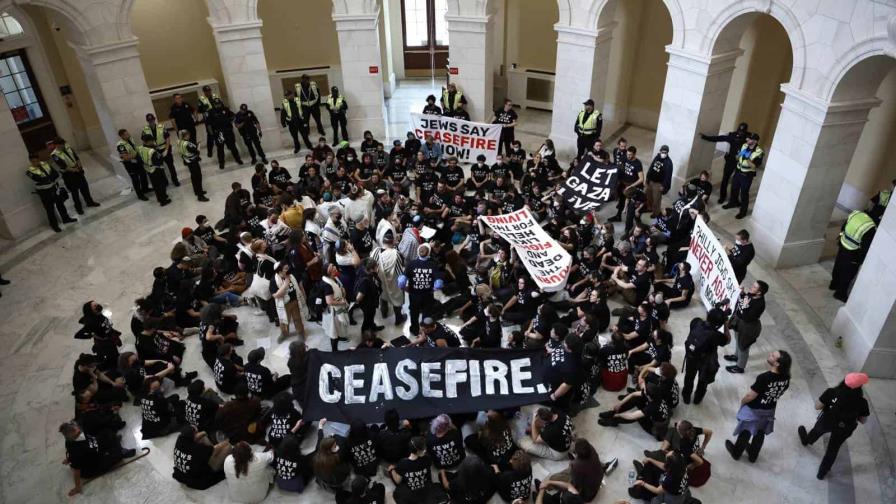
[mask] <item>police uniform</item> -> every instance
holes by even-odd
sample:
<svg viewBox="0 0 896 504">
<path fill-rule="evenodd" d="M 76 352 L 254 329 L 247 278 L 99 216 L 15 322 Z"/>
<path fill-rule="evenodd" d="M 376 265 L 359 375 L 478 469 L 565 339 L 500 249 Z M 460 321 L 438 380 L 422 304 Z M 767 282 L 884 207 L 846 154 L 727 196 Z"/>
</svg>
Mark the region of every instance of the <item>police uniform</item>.
<svg viewBox="0 0 896 504">
<path fill-rule="evenodd" d="M 881 191 L 871 199 L 871 208 L 868 212 L 869 216 L 879 225 L 883 215 L 886 210 L 892 195 L 893 190 L 891 189 Z M 896 181 L 894 181 L 894 185 L 896 185 Z"/>
<path fill-rule="evenodd" d="M 280 119 L 282 127 L 287 127 L 294 143 L 294 153 L 298 153 L 301 148 L 297 135 L 301 134 L 303 140 L 308 150 L 313 148 L 308 135 L 309 126 L 303 117 L 301 112 L 302 108 L 298 98 L 292 97 L 283 99 L 281 105 L 281 115 Z"/>
<path fill-rule="evenodd" d="M 749 204 L 749 196 L 750 188 L 755 177 L 757 168 L 761 166 L 764 158 L 764 150 L 757 144 L 752 148 L 745 142 L 736 156 L 736 170 L 733 176 L 731 190 L 731 197 L 728 204 L 724 205 L 723 208 L 730 208 L 739 207 L 739 211 L 736 217 L 741 218 L 746 216 Z"/>
<path fill-rule="evenodd" d="M 256 116 L 252 110 L 248 109 L 244 110 L 241 108 L 235 115 L 234 121 L 246 146 L 251 158 L 251 163 L 255 164 L 257 161 L 257 157 L 260 157 L 263 163 L 267 164 L 266 156 L 260 142 L 260 124 Z"/>
<path fill-rule="evenodd" d="M 814 444 L 824 433 L 831 433 L 829 441 L 823 458 L 818 469 L 817 478 L 822 480 L 834 464 L 841 445 L 852 435 L 858 425 L 859 421 L 870 416 L 870 412 L 868 402 L 862 395 L 860 383 L 867 382 L 867 375 L 860 373 L 850 373 L 845 381 L 837 386 L 826 390 L 818 400 L 822 407 L 821 411 L 813 428 L 807 433 L 804 427 L 800 426 L 798 432 L 803 445 Z M 865 379 L 853 383 L 854 376 L 861 376 Z"/>
<path fill-rule="evenodd" d="M 190 132 L 190 137 L 193 142 L 197 140 L 196 124 L 194 118 L 194 110 L 193 106 L 183 100 L 180 104 L 174 103 L 171 106 L 169 114 L 169 118 L 173 120 L 177 131 L 186 130 Z"/>
<path fill-rule="evenodd" d="M 140 160 L 152 183 L 155 194 L 160 206 L 164 206 L 170 203 L 166 190 L 168 182 L 162 167 L 165 155 L 157 148 L 142 145 L 137 148 L 137 153 Z"/>
<path fill-rule="evenodd" d="M 160 123 L 156 122 L 155 124 L 148 124 L 143 128 L 142 135 L 150 135 L 154 138 L 156 149 L 162 156 L 163 163 L 167 165 L 171 178 L 172 183 L 176 186 L 180 186 L 173 160 L 173 155 L 171 151 L 170 138 L 170 133 Z"/>
<path fill-rule="evenodd" d="M 202 174 L 200 164 L 200 154 L 197 146 L 193 142 L 182 139 L 178 141 L 178 151 L 184 164 L 188 169 L 190 173 L 191 181 L 194 193 L 200 200 L 204 199 L 205 192 L 202 186 Z"/>
<path fill-rule="evenodd" d="M 346 115 L 348 108 L 345 97 L 341 95 L 334 97 L 332 93 L 326 102 L 327 108 L 330 114 L 331 127 L 333 130 L 333 145 L 339 144 L 339 134 L 340 128 L 344 142 L 349 140 L 347 129 L 347 119 Z"/>
<path fill-rule="evenodd" d="M 876 230 L 876 226 L 873 220 L 867 213 L 860 211 L 853 211 L 848 217 L 841 230 L 838 251 L 832 272 L 832 279 L 828 289 L 834 290 L 834 297 L 842 301 L 846 302 L 850 285 L 858 272 L 873 239 Z"/>
<path fill-rule="evenodd" d="M 63 223 L 76 222 L 68 214 L 64 204 L 65 199 L 58 196 L 58 180 L 60 177 L 59 172 L 46 162 L 41 162 L 36 166 L 29 166 L 25 174 L 35 183 L 35 191 L 39 197 L 46 212 L 48 221 L 52 229 L 57 232 L 62 231 L 59 227 L 55 212 L 58 211 Z"/>
<path fill-rule="evenodd" d="M 599 111 L 595 109 L 590 113 L 583 109 L 577 116 L 574 126 L 574 132 L 578 135 L 577 146 L 577 157 L 581 157 L 592 148 L 595 142 L 600 136 L 602 128 L 602 115 Z M 593 106 L 593 101 L 589 100 L 584 104 Z"/>
<path fill-rule="evenodd" d="M 318 90 L 316 82 L 310 80 L 307 85 L 300 82 L 295 85 L 295 93 L 301 104 L 303 120 L 310 130 L 310 117 L 314 118 L 318 131 L 319 135 L 325 135 L 325 131 L 322 125 L 320 115 L 320 94 Z"/>
<path fill-rule="evenodd" d="M 136 194 L 139 199 L 145 201 L 148 199 L 145 194 L 148 190 L 148 184 L 147 173 L 143 168 L 139 157 L 137 153 L 137 148 L 129 137 L 127 140 L 121 139 L 117 142 L 116 148 L 123 165 L 130 177 Z"/>
<path fill-rule="evenodd" d="M 202 117 L 202 121 L 206 126 L 206 130 L 207 138 L 206 142 L 207 148 L 207 157 L 211 157 L 214 144 L 214 135 L 207 122 L 207 117 L 213 106 L 213 102 L 220 99 L 220 97 L 212 92 L 209 97 L 203 93 L 199 95 L 198 102 L 198 112 Z M 191 138 L 195 140 L 198 137 L 192 136 Z"/>
<path fill-rule="evenodd" d="M 732 131 L 725 135 L 715 135 L 713 136 L 701 134 L 701 138 L 706 141 L 715 142 L 724 142 L 729 144 L 728 152 L 724 156 L 725 162 L 723 170 L 723 176 L 720 185 L 719 198 L 718 203 L 723 203 L 727 198 L 730 183 L 737 166 L 737 159 L 738 149 L 745 143 L 747 138 L 750 134 L 747 130 L 747 123 L 742 123 L 737 130 Z"/>
<path fill-rule="evenodd" d="M 236 162 L 242 166 L 243 162 L 235 142 L 235 135 L 233 129 L 233 123 L 234 115 L 219 99 L 215 104 L 221 103 L 221 107 L 214 106 L 208 114 L 206 121 L 211 130 L 214 135 L 219 168 L 224 170 L 225 160 L 224 146 L 226 145 Z"/>
<path fill-rule="evenodd" d="M 90 189 L 78 156 L 74 150 L 67 144 L 57 145 L 50 155 L 57 168 L 62 175 L 63 182 L 70 193 L 76 210 L 78 214 L 83 214 L 83 209 L 80 196 L 83 195 L 84 203 L 89 207 L 96 207 L 100 205 L 94 201 L 90 193 Z"/>
<path fill-rule="evenodd" d="M 453 92 L 449 91 L 446 87 L 443 91 L 441 99 L 442 110 L 442 114 L 447 117 L 454 117 L 456 112 L 459 110 L 460 104 L 466 104 L 467 102 L 461 91 L 457 89 Z"/>
</svg>

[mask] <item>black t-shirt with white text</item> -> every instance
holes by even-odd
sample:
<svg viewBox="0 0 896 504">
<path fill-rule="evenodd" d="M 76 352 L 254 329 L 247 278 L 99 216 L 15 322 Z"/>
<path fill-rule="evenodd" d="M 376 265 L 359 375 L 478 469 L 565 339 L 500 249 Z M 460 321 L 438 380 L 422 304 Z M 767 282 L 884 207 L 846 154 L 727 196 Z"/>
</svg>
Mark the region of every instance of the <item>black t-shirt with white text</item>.
<svg viewBox="0 0 896 504">
<path fill-rule="evenodd" d="M 776 408 L 777 401 L 789 387 L 790 382 L 790 378 L 770 371 L 766 371 L 758 376 L 751 387 L 752 390 L 757 393 L 757 397 L 748 403 L 747 406 L 753 409 L 763 409 L 767 410 Z"/>
</svg>

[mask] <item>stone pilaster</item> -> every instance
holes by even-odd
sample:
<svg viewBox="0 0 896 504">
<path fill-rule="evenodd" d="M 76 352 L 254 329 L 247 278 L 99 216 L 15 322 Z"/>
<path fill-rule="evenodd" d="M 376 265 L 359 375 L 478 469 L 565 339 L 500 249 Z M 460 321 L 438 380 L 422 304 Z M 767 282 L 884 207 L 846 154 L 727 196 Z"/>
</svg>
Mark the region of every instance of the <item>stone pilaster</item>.
<svg viewBox="0 0 896 504">
<path fill-rule="evenodd" d="M 342 92 L 349 104 L 348 117 L 349 138 L 360 139 L 363 131 L 370 130 L 375 138 L 386 138 L 383 79 L 379 72 L 383 71 L 381 57 L 378 24 L 378 8 L 374 13 L 364 12 L 333 13 L 333 19 L 336 25 L 339 44 L 343 87 Z M 354 8 L 356 2 L 347 5 Z M 377 73 L 370 73 L 373 68 Z"/>
<path fill-rule="evenodd" d="M 473 121 L 486 122 L 490 119 L 493 112 L 494 76 L 492 69 L 493 65 L 492 36 L 491 31 L 493 24 L 491 14 L 481 16 L 445 15 L 448 26 L 450 45 L 449 59 L 450 66 L 458 69 L 458 75 L 451 75 L 451 80 L 464 94 L 468 102 L 467 109 Z"/>
<path fill-rule="evenodd" d="M 551 137 L 558 152 L 575 156 L 577 139 L 574 130 L 574 125 L 577 115 L 583 108 L 583 102 L 592 97 L 592 81 L 594 68 L 590 63 L 595 60 L 595 54 L 597 31 L 583 28 L 578 28 L 557 24 L 554 28 L 558 35 L 557 46 L 557 59 L 554 85 L 551 126 Z M 598 103 L 596 108 L 600 108 Z"/>
<path fill-rule="evenodd" d="M 28 152 L 4 96 L 0 96 L 0 151 L 3 155 L 0 159 L 0 176 L 4 182 L 0 186 L 0 237 L 7 239 L 15 239 L 25 235 L 42 226 L 46 226 L 46 219 L 39 198 L 32 193 L 33 185 L 25 173 L 28 163 Z"/>
</svg>

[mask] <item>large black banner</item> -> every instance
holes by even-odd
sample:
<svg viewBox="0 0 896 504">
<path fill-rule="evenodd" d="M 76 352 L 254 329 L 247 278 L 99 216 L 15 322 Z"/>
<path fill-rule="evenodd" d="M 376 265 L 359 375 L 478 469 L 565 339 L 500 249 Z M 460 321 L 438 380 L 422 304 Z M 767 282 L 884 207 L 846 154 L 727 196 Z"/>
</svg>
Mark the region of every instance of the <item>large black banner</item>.
<svg viewBox="0 0 896 504">
<path fill-rule="evenodd" d="M 575 211 L 586 212 L 599 208 L 601 204 L 608 202 L 614 197 L 617 183 L 617 169 L 615 165 L 598 163 L 591 155 L 585 155 L 576 167 L 571 171 L 559 190 L 563 196 L 565 203 Z"/>
<path fill-rule="evenodd" d="M 543 350 L 472 349 L 465 348 L 389 348 L 381 350 L 359 350 L 334 352 L 309 351 L 307 392 L 303 416 L 306 422 L 326 418 L 331 421 L 344 422 L 360 419 L 368 423 L 381 423 L 386 409 L 395 408 L 402 418 L 410 419 L 431 417 L 443 413 L 458 413 L 517 407 L 546 400 L 550 392 L 546 375 L 551 363 Z"/>
</svg>

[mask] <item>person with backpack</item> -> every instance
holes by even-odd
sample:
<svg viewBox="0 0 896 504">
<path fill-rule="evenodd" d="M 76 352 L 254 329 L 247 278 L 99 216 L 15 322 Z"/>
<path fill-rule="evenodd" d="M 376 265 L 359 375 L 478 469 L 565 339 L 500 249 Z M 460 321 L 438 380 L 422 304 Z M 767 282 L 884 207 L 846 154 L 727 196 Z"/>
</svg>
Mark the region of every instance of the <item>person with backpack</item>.
<svg viewBox="0 0 896 504">
<path fill-rule="evenodd" d="M 718 348 L 727 345 L 731 339 L 727 314 L 719 308 L 714 308 L 709 311 L 706 320 L 695 318 L 691 321 L 689 334 L 685 343 L 685 356 L 683 366 L 685 370 L 682 398 L 686 404 L 690 404 L 693 392 L 694 404 L 700 404 L 705 396 L 709 384 L 713 382 L 719 367 Z M 697 379 L 696 390 L 694 390 L 695 379 Z"/>
<path fill-rule="evenodd" d="M 837 457 L 840 447 L 852 434 L 859 423 L 865 423 L 870 414 L 868 402 L 863 396 L 861 387 L 869 381 L 868 375 L 864 373 L 849 373 L 837 386 L 827 389 L 816 402 L 815 407 L 820 413 L 814 426 L 808 433 L 803 425 L 798 426 L 798 435 L 803 446 L 813 445 L 825 432 L 831 434 L 828 444 L 817 473 L 817 479 L 822 480 L 830 470 Z"/>
</svg>

